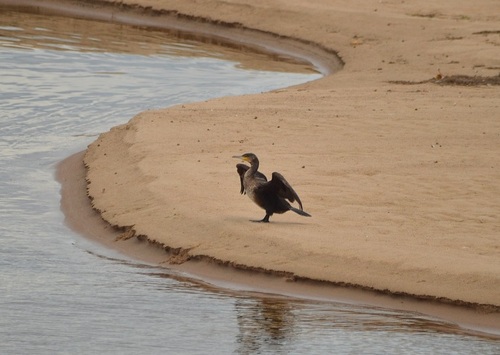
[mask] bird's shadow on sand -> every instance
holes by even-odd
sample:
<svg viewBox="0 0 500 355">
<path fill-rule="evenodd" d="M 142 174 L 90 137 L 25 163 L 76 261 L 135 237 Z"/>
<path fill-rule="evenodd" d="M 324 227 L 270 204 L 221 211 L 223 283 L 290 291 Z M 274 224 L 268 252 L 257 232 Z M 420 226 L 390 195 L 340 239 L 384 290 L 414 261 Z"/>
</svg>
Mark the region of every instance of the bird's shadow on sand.
<svg viewBox="0 0 500 355">
<path fill-rule="evenodd" d="M 307 225 L 311 223 L 306 223 L 298 221 L 280 221 L 279 219 L 275 219 L 271 220 L 268 222 L 262 222 L 261 220 L 257 219 L 249 219 L 246 217 L 235 216 L 231 216 L 227 218 L 227 219 L 240 224 L 250 223 L 252 225 L 256 225 L 271 226 L 275 225 L 279 226 L 294 225 Z"/>
</svg>

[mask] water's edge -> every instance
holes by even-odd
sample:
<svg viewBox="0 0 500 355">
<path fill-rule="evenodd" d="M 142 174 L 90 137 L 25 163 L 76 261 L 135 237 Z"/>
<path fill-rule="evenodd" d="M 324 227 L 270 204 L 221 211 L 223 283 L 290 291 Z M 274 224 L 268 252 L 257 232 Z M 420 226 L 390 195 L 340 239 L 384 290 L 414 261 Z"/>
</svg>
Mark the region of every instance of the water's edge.
<svg viewBox="0 0 500 355">
<path fill-rule="evenodd" d="M 88 0 L 84 3 L 71 0 L 0 0 L 0 5 L 4 5 L 33 10 L 42 13 L 67 16 L 86 19 L 146 27 L 154 29 L 163 29 L 180 31 L 190 34 L 195 34 L 206 39 L 214 39 L 226 44 L 237 43 L 259 52 L 263 52 L 289 56 L 311 64 L 315 67 L 324 75 L 329 75 L 342 69 L 344 62 L 336 52 L 323 47 L 318 44 L 276 34 L 248 28 L 238 23 L 226 23 L 205 18 L 184 15 L 175 11 L 159 10 L 123 4 L 115 4 L 100 0 Z"/>
<path fill-rule="evenodd" d="M 61 185 L 61 207 L 65 216 L 65 221 L 71 228 L 88 238 L 112 249 L 117 250 L 126 257 L 186 273 L 194 279 L 198 279 L 218 287 L 282 295 L 311 300 L 327 300 L 351 304 L 364 305 L 420 313 L 443 319 L 457 325 L 456 332 L 470 333 L 500 340 L 499 313 L 451 304 L 446 304 L 436 301 L 420 300 L 409 295 L 398 295 L 353 287 L 344 287 L 330 283 L 312 280 L 304 280 L 290 279 L 285 275 L 266 270 L 257 271 L 246 268 L 242 265 L 224 263 L 208 258 L 200 260 L 182 260 L 177 251 L 142 238 L 127 238 L 127 231 L 112 226 L 101 218 L 100 214 L 94 210 L 86 192 L 86 169 L 83 163 L 84 152 L 79 152 L 67 158 L 58 164 L 56 170 L 56 178 Z"/>
</svg>

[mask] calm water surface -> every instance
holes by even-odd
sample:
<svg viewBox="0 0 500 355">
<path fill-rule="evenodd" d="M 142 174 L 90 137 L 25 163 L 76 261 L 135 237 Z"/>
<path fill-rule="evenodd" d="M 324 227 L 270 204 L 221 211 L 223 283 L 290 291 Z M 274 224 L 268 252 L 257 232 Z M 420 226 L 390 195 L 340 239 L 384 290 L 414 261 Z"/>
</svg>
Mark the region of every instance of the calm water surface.
<svg viewBox="0 0 500 355">
<path fill-rule="evenodd" d="M 247 54 L 179 39 L 162 32 L 85 21 L 10 12 L 0 8 L 0 349 L 1 354 L 175 354 L 240 353 L 303 354 L 342 353 L 361 354 L 500 354 L 500 342 L 457 332 L 454 326 L 435 319 L 414 314 L 325 302 L 318 302 L 218 289 L 165 269 L 134 262 L 83 239 L 65 226 L 59 206 L 59 186 L 54 179 L 55 164 L 70 154 L 84 149 L 99 133 L 124 122 L 140 111 L 219 96 L 260 92 L 312 80 L 320 75 L 300 66 L 295 67 L 296 73 L 274 72 L 253 68 Z M 271 59 L 260 56 L 262 63 Z"/>
</svg>

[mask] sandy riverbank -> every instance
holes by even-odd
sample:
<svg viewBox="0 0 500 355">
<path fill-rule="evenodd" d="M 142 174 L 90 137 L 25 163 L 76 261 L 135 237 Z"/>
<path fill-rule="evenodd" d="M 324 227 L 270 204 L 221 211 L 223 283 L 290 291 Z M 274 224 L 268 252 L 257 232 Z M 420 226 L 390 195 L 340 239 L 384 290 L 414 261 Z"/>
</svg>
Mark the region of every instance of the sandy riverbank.
<svg viewBox="0 0 500 355">
<path fill-rule="evenodd" d="M 384 292 L 336 285 L 326 282 L 317 282 L 313 280 L 290 280 L 287 276 L 274 273 L 260 272 L 230 265 L 222 265 L 208 258 L 192 259 L 182 263 L 170 263 L 177 258 L 175 252 L 166 252 L 163 246 L 150 243 L 146 238 L 127 238 L 130 234 L 112 227 L 93 209 L 86 192 L 86 169 L 83 163 L 84 151 L 68 157 L 57 166 L 57 179 L 61 184 L 61 206 L 65 214 L 66 223 L 72 228 L 88 238 L 140 261 L 165 266 L 171 269 L 185 273 L 191 278 L 197 278 L 214 286 L 234 290 L 276 294 L 313 300 L 332 301 L 374 307 L 380 307 L 424 314 L 439 318 L 457 325 L 455 332 L 472 331 L 494 338 L 500 337 L 499 313 L 488 309 L 477 309 L 454 304 L 446 304 L 417 299 L 411 296 L 397 296 Z M 452 324 L 447 331 L 451 331 Z"/>
<path fill-rule="evenodd" d="M 110 224 L 124 227 L 181 253 L 171 261 L 179 262 L 202 256 L 255 269 L 279 271 L 290 278 L 314 279 L 470 305 L 486 305 L 498 315 L 500 300 L 500 92 L 499 86 L 444 86 L 429 82 L 416 85 L 397 84 L 393 81 L 421 81 L 441 75 L 497 75 L 500 67 L 499 13 L 495 1 L 445 1 L 425 7 L 411 3 L 389 2 L 267 1 L 191 2 L 132 0 L 127 2 L 242 26 L 298 39 L 339 53 L 346 65 L 342 71 L 314 82 L 259 95 L 225 98 L 144 113 L 105 134 L 89 147 L 85 157 L 89 192 L 94 206 Z M 259 155 L 263 172 L 280 171 L 294 185 L 312 219 L 290 214 L 274 217 L 269 225 L 250 223 L 249 219 L 262 218 L 262 211 L 238 194 L 239 184 L 231 155 L 251 151 Z"/>
</svg>

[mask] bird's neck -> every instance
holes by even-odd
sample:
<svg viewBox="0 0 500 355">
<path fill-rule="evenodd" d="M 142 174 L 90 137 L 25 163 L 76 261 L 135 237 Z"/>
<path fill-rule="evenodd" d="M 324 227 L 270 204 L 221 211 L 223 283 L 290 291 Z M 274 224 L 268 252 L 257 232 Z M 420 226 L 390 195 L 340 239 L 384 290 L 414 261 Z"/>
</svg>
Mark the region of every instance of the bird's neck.
<svg viewBox="0 0 500 355">
<path fill-rule="evenodd" d="M 250 175 L 254 175 L 258 170 L 259 166 L 259 162 L 258 161 L 254 161 L 251 165 L 249 169 L 249 173 Z"/>
</svg>

